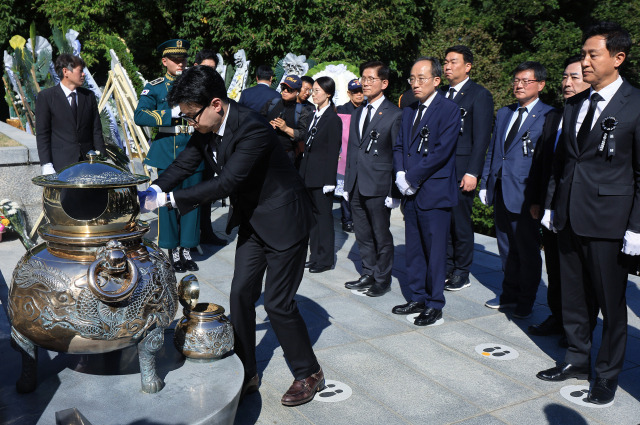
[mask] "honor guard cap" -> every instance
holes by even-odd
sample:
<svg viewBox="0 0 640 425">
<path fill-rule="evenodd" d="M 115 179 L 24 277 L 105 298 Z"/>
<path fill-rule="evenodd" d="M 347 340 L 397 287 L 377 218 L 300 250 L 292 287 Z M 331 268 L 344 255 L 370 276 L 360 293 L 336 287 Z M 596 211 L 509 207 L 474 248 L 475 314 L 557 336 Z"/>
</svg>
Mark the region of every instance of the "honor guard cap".
<svg viewBox="0 0 640 425">
<path fill-rule="evenodd" d="M 302 87 L 302 81 L 300 77 L 292 74 L 293 75 L 287 75 L 287 76 L 280 85 L 285 85 L 294 90 L 300 90 Z"/>
<path fill-rule="evenodd" d="M 173 39 L 165 42 L 159 45 L 156 50 L 161 53 L 162 57 L 170 56 L 177 57 L 186 57 L 190 46 L 190 42 L 186 40 L 180 39 Z"/>
<path fill-rule="evenodd" d="M 362 85 L 359 79 L 354 79 L 348 82 L 348 90 L 351 91 L 360 90 L 362 89 Z"/>
</svg>

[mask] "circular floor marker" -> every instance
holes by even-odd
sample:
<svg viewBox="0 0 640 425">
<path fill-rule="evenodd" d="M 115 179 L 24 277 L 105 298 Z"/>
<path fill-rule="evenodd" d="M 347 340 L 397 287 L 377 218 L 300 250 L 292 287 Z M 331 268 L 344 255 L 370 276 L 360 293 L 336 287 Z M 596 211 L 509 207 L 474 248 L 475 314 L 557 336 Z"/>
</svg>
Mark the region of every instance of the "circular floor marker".
<svg viewBox="0 0 640 425">
<path fill-rule="evenodd" d="M 482 356 L 496 360 L 512 360 L 517 358 L 519 354 L 515 349 L 499 343 L 484 343 L 475 347 L 475 351 Z"/>
<path fill-rule="evenodd" d="M 324 390 L 318 393 L 314 398 L 314 400 L 324 402 L 340 402 L 345 400 L 349 398 L 352 394 L 352 389 L 346 384 L 338 381 L 330 380 L 326 380 L 325 383 L 326 386 Z"/>
<path fill-rule="evenodd" d="M 561 388 L 560 393 L 562 397 L 569 401 L 573 403 L 584 407 L 593 408 L 603 408 L 611 406 L 613 403 L 613 401 L 607 404 L 602 405 L 591 403 L 587 401 L 587 396 L 589 392 L 589 385 L 569 385 Z"/>
<path fill-rule="evenodd" d="M 366 296 L 365 292 L 366 294 L 367 289 L 360 290 L 354 289 L 350 291 L 355 295 L 362 296 Z"/>
<path fill-rule="evenodd" d="M 415 319 L 420 313 L 414 313 L 406 316 L 407 321 L 408 321 L 413 324 Z M 440 319 L 438 319 L 434 324 L 430 325 L 429 325 L 426 327 L 433 326 L 438 326 L 443 324 L 444 323 L 444 319 L 442 318 Z"/>
</svg>

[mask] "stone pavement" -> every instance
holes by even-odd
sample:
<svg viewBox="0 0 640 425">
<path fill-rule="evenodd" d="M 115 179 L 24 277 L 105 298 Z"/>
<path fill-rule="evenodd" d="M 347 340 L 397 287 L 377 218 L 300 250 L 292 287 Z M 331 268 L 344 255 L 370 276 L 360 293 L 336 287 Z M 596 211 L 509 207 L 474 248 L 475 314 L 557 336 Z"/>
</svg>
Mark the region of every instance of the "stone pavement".
<svg viewBox="0 0 640 425">
<path fill-rule="evenodd" d="M 293 408 L 281 407 L 280 398 L 291 383 L 292 378 L 260 300 L 257 309 L 258 367 L 262 382 L 259 392 L 248 396 L 239 404 L 235 424 L 459 424 L 470 425 L 515 424 L 598 424 L 637 425 L 640 421 L 640 278 L 631 275 L 628 286 L 629 334 L 624 372 L 620 375 L 620 387 L 613 405 L 603 408 L 588 407 L 572 403 L 561 395 L 560 390 L 569 385 L 588 385 L 587 381 L 572 380 L 561 383 L 544 382 L 534 377 L 538 371 L 550 367 L 563 358 L 564 350 L 557 345 L 558 337 L 537 337 L 526 334 L 527 326 L 547 318 L 546 285 L 540 286 L 533 317 L 524 321 L 485 307 L 483 303 L 499 294 L 502 276 L 495 238 L 477 235 L 470 287 L 457 292 L 447 292 L 443 324 L 424 328 L 415 326 L 404 317 L 391 314 L 391 307 L 405 302 L 401 285 L 405 281 L 404 262 L 404 225 L 398 209 L 392 212 L 392 225 L 395 247 L 392 291 L 379 299 L 359 296 L 344 288 L 344 282 L 358 277 L 359 257 L 354 235 L 341 232 L 339 204 L 334 203 L 337 259 L 335 269 L 319 274 L 305 273 L 297 298 L 326 379 L 335 385 L 307 404 Z M 203 255 L 193 253 L 201 268 L 196 274 L 201 284 L 201 301 L 218 303 L 228 308 L 228 295 L 233 273 L 235 238 L 223 233 L 228 209 L 216 203 L 212 216 L 216 233 L 231 242 L 225 247 L 203 246 Z M 18 241 L 0 242 L 0 272 L 7 283 L 23 250 Z M 0 319 L 0 353 L 9 353 L 8 325 Z M 3 382 L 16 380 L 17 371 L 1 370 Z M 600 319 L 594 335 L 596 349 L 599 345 L 602 324 Z M 488 350 L 481 356 L 481 344 L 494 348 L 493 355 Z M 342 401 L 322 402 L 345 398 L 351 389 L 351 396 Z M 167 422 L 155 420 L 143 423 L 163 424 Z M 0 399 L 0 420 L 4 402 Z M 572 391 L 574 395 L 580 394 L 579 388 Z"/>
</svg>

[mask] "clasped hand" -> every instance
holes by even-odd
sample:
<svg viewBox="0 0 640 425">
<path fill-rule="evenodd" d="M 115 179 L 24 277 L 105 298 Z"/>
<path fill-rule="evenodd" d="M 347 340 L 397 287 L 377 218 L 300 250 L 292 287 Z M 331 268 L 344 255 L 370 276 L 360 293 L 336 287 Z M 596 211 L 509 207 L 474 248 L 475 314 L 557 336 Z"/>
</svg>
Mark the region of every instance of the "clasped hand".
<svg viewBox="0 0 640 425">
<path fill-rule="evenodd" d="M 406 173 L 403 171 L 397 171 L 396 178 L 395 182 L 398 188 L 402 195 L 409 196 L 416 194 L 417 189 L 413 187 L 407 182 L 406 177 Z"/>
</svg>

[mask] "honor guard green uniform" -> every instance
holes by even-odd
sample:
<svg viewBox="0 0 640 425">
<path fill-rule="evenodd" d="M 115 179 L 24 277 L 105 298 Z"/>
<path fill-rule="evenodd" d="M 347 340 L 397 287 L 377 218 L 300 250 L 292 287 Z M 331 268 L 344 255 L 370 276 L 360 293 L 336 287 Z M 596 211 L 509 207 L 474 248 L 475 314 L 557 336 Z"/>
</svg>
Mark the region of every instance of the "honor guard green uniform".
<svg viewBox="0 0 640 425">
<path fill-rule="evenodd" d="M 156 168 L 159 176 L 169 166 L 185 147 L 194 129 L 177 117 L 178 110 L 171 108 L 166 99 L 178 74 L 186 67 L 187 50 L 190 44 L 187 40 L 173 39 L 162 44 L 156 49 L 162 54 L 163 62 L 167 69 L 165 76 L 147 83 L 141 93 L 133 119 L 137 125 L 158 128 L 158 133 L 152 141 L 144 163 Z M 190 256 L 189 249 L 198 246 L 200 237 L 200 210 L 197 208 L 182 216 L 178 215 L 177 211 L 163 206 L 158 211 L 158 245 L 169 250 L 169 256 L 177 272 L 194 271 L 199 269 Z M 190 187 L 201 182 L 204 166 L 203 163 L 196 172 L 175 189 Z"/>
</svg>

